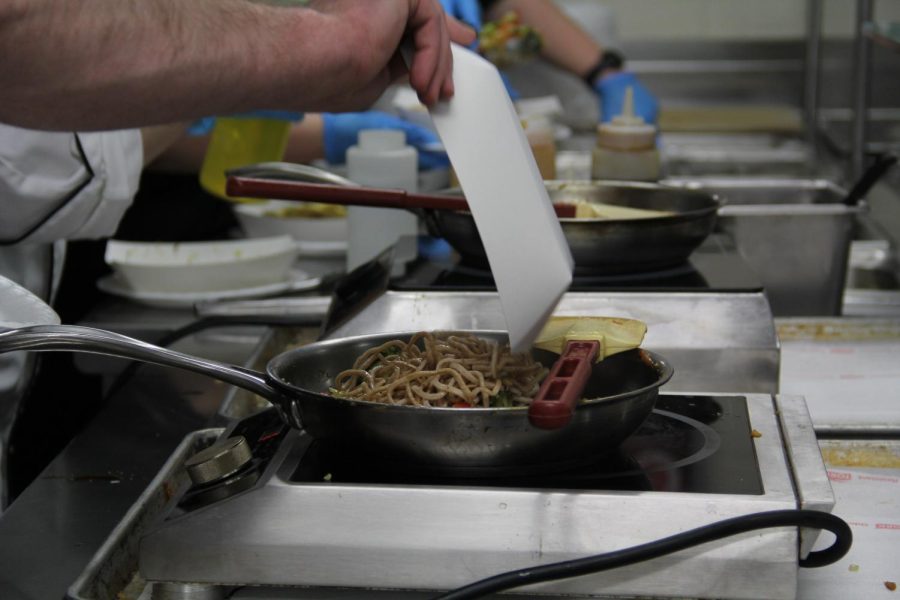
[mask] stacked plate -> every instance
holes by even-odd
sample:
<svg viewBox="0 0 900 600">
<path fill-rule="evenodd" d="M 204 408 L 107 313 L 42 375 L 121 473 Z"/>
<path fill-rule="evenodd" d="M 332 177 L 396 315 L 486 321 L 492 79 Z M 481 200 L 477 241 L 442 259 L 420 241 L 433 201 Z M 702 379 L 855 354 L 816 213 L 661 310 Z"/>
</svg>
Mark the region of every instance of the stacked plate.
<svg viewBox="0 0 900 600">
<path fill-rule="evenodd" d="M 300 248 L 293 238 L 287 235 L 261 238 L 207 242 L 163 243 L 130 242 L 114 240 L 108 241 L 105 257 L 107 263 L 114 269 L 114 273 L 98 280 L 98 287 L 108 293 L 128 298 L 145 304 L 167 307 L 192 306 L 195 302 L 223 299 L 258 297 L 317 287 L 320 281 L 295 267 L 295 262 L 300 253 Z"/>
</svg>

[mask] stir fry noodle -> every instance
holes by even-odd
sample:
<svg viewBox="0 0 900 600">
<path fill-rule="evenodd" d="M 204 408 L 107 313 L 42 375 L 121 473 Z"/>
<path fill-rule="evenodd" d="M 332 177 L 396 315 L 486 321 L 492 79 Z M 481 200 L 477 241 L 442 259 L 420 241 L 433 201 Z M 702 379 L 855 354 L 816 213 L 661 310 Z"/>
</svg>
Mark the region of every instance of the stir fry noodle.
<svg viewBox="0 0 900 600">
<path fill-rule="evenodd" d="M 512 354 L 508 346 L 500 347 L 497 343 L 465 333 L 437 333 L 419 332 L 408 341 L 392 340 L 367 351 L 355 361 L 353 367 L 338 374 L 331 389 L 333 396 L 390 404 L 435 407 L 506 407 L 528 405 L 549 370 L 525 353 Z"/>
</svg>

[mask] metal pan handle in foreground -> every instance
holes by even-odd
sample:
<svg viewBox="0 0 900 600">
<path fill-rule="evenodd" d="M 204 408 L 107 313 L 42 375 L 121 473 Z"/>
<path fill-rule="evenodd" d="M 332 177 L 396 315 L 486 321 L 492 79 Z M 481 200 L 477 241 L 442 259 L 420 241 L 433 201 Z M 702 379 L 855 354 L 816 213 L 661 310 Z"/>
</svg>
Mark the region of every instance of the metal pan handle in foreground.
<svg viewBox="0 0 900 600">
<path fill-rule="evenodd" d="M 122 335 L 99 329 L 69 325 L 40 325 L 14 329 L 0 330 L 0 354 L 15 351 L 77 351 L 130 359 L 165 366 L 174 367 L 206 375 L 221 381 L 232 384 L 257 394 L 271 401 L 276 401 L 281 394 L 267 383 L 264 375 L 255 371 L 189 355 L 164 348 Z"/>
</svg>

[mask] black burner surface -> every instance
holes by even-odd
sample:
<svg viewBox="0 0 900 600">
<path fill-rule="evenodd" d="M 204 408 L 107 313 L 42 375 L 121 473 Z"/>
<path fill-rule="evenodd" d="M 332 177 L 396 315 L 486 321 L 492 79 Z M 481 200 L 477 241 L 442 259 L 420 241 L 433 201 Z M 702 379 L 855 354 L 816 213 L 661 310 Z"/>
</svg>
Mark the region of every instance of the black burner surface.
<svg viewBox="0 0 900 600">
<path fill-rule="evenodd" d="M 709 237 L 691 256 L 687 262 L 657 270 L 633 273 L 595 274 L 576 271 L 570 291 L 660 291 L 720 291 L 753 292 L 761 290 L 762 285 L 758 278 L 737 252 L 729 238 L 721 235 L 714 235 Z M 489 291 L 496 290 L 491 273 L 487 270 L 459 263 L 454 256 L 437 259 L 420 258 L 409 264 L 404 276 L 394 279 L 390 285 L 392 289 L 404 291 Z"/>
<path fill-rule="evenodd" d="M 337 483 L 517 487 L 544 489 L 609 490 L 637 490 L 729 494 L 763 494 L 745 399 L 738 397 L 660 395 L 655 409 L 638 431 L 625 441 L 619 449 L 573 469 L 533 475 L 516 474 L 507 476 L 501 472 L 489 477 L 446 477 L 420 471 L 413 473 L 366 459 L 358 453 L 347 456 L 319 442 L 313 442 L 302 456 L 291 480 L 297 482 L 314 482 L 331 481 Z"/>
</svg>

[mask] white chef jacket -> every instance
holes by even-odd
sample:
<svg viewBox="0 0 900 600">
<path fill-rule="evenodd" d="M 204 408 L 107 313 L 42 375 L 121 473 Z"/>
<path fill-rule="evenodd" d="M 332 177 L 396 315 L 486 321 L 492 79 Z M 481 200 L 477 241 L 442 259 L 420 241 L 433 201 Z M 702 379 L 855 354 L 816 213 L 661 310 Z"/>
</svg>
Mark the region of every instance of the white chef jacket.
<svg viewBox="0 0 900 600">
<path fill-rule="evenodd" d="M 63 239 L 97 238 L 111 235 L 131 201 L 137 188 L 143 157 L 140 132 L 136 130 L 84 133 L 71 133 L 32 131 L 0 124 L 0 244 L 52 242 Z"/>
<path fill-rule="evenodd" d="M 0 273 L 49 302 L 61 270 L 63 240 L 107 237 L 112 235 L 137 190 L 143 159 L 143 149 L 139 130 L 79 133 L 33 131 L 0 124 Z M 8 438 L 33 360 L 24 352 L 0 355 L 0 512 L 6 504 L 6 466 Z"/>
</svg>

